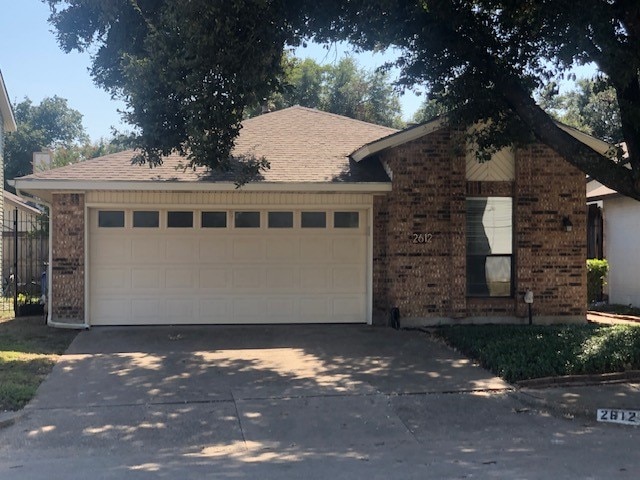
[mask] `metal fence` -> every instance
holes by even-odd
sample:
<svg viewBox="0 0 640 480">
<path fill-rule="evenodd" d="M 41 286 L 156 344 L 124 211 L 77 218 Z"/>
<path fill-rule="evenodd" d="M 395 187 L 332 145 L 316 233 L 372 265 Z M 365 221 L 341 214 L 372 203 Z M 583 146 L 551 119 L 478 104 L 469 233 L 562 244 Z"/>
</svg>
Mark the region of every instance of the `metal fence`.
<svg viewBox="0 0 640 480">
<path fill-rule="evenodd" d="M 4 212 L 4 217 L 2 237 L 2 300 L 0 304 L 0 310 L 4 316 L 12 313 L 16 316 L 34 315 L 41 314 L 43 310 L 42 296 L 46 293 L 46 272 L 48 257 L 48 219 L 46 213 L 37 215 L 32 212 L 15 209 Z"/>
</svg>

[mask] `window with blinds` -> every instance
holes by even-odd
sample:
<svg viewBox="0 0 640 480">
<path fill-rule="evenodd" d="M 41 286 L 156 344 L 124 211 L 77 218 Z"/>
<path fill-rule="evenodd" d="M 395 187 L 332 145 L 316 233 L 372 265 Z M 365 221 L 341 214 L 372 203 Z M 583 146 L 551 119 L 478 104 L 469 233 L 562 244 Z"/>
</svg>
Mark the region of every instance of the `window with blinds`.
<svg viewBox="0 0 640 480">
<path fill-rule="evenodd" d="M 466 223 L 467 295 L 475 297 L 509 297 L 513 295 L 512 283 L 513 259 L 513 226 L 512 197 L 485 197 L 483 198 L 467 198 L 466 203 Z"/>
</svg>

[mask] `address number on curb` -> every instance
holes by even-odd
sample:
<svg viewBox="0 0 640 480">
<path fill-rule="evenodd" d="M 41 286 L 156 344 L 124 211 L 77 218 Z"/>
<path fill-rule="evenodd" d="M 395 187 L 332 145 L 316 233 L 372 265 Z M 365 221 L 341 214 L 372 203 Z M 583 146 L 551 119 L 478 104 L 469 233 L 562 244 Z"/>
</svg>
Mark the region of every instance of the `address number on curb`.
<svg viewBox="0 0 640 480">
<path fill-rule="evenodd" d="M 597 409 L 597 421 L 629 425 L 640 426 L 640 410 L 609 409 Z"/>
</svg>

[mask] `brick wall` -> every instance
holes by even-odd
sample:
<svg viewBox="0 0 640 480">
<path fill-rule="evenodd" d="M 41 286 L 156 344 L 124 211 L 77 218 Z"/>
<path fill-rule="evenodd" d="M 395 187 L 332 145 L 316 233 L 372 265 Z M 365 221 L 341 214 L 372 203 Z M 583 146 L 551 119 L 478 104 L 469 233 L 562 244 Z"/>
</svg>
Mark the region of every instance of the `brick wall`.
<svg viewBox="0 0 640 480">
<path fill-rule="evenodd" d="M 84 303 L 85 273 L 84 262 L 85 258 L 84 195 L 76 193 L 65 193 L 63 194 L 54 194 L 51 211 L 52 221 L 52 260 L 51 269 L 52 321 L 73 325 L 83 325 L 85 321 Z"/>
<path fill-rule="evenodd" d="M 448 129 L 441 129 L 426 136 L 382 153 L 380 158 L 393 172 L 393 192 L 374 201 L 373 289 L 375 321 L 387 322 L 389 308 L 397 305 L 404 320 L 434 323 L 477 321 L 524 322 L 528 313 L 522 298 L 527 288 L 532 288 L 535 296 L 534 311 L 539 321 L 554 321 L 584 318 L 586 311 L 586 225 L 584 175 L 546 147 L 536 145 L 516 152 L 516 182 L 467 182 L 464 156 L 457 146 L 458 139 Z M 466 290 L 465 200 L 467 196 L 512 196 L 514 200 L 514 296 L 510 298 L 467 298 Z M 562 226 L 562 216 L 568 216 L 573 224 L 573 232 L 566 232 Z M 425 234 L 425 243 L 414 243 L 414 234 Z"/>
</svg>

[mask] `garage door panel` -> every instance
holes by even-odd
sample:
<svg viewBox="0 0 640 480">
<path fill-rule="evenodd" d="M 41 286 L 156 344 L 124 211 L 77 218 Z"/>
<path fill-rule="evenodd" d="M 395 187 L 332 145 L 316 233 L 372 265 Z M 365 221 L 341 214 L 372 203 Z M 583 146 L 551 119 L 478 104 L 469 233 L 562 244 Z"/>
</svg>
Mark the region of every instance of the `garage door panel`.
<svg viewBox="0 0 640 480">
<path fill-rule="evenodd" d="M 345 238 L 332 239 L 332 255 L 331 260 L 341 262 L 357 262 L 364 247 L 364 240 L 356 237 L 349 237 Z"/>
<path fill-rule="evenodd" d="M 267 299 L 267 315 L 271 321 L 276 323 L 281 319 L 289 319 L 293 318 L 296 310 L 296 298 L 278 297 Z"/>
<path fill-rule="evenodd" d="M 153 238 L 156 236 L 151 236 L 147 237 L 140 237 L 132 239 L 132 261 L 137 262 L 155 262 L 160 261 L 164 258 L 163 243 L 159 238 Z M 157 232 L 155 232 L 157 236 Z"/>
<path fill-rule="evenodd" d="M 319 289 L 326 290 L 328 286 L 328 268 L 324 266 L 320 265 L 318 266 L 304 266 L 300 268 L 300 287 L 304 290 L 308 290 L 312 289 L 318 291 Z"/>
<path fill-rule="evenodd" d="M 284 239 L 279 237 L 277 238 L 270 238 L 266 240 L 266 260 L 278 260 L 282 261 L 293 262 L 298 260 L 298 244 L 297 239 L 289 238 Z"/>
<path fill-rule="evenodd" d="M 186 299 L 178 298 L 167 298 L 165 305 L 165 311 L 168 318 L 173 319 L 175 324 L 186 323 L 192 323 L 196 315 L 198 308 L 198 304 L 194 302 L 191 298 Z"/>
<path fill-rule="evenodd" d="M 189 290 L 197 287 L 197 284 L 194 278 L 195 274 L 195 269 L 192 267 L 183 267 L 181 268 L 175 268 L 165 269 L 164 273 L 165 279 L 165 287 L 168 289 L 187 289 Z"/>
<path fill-rule="evenodd" d="M 234 289 L 257 289 L 264 285 L 263 276 L 264 278 L 264 271 L 262 267 L 257 267 L 237 267 L 233 269 L 233 281 L 232 285 Z"/>
<path fill-rule="evenodd" d="M 286 289 L 291 290 L 297 288 L 298 282 L 296 279 L 296 274 L 297 268 L 291 267 L 266 267 L 266 284 L 267 290 L 277 290 Z"/>
<path fill-rule="evenodd" d="M 206 234 L 199 240 L 198 259 L 200 264 L 208 264 L 227 261 L 230 257 L 229 247 L 229 238 Z"/>
<path fill-rule="evenodd" d="M 191 239 L 182 237 L 180 238 L 166 238 L 166 261 L 171 262 L 191 264 L 198 261 L 197 254 L 197 239 Z"/>
<path fill-rule="evenodd" d="M 326 317 L 330 314 L 329 303 L 326 298 L 322 297 L 317 297 L 304 297 L 300 298 L 300 313 L 301 317 Z"/>
<path fill-rule="evenodd" d="M 110 236 L 99 238 L 94 242 L 92 242 L 92 258 L 94 258 L 101 263 L 106 263 L 114 261 L 128 261 L 131 257 L 131 243 L 129 239 Z"/>
<path fill-rule="evenodd" d="M 161 286 L 160 278 L 164 275 L 162 270 L 158 268 L 147 268 L 133 267 L 131 271 L 131 285 L 132 289 L 159 289 Z"/>
<path fill-rule="evenodd" d="M 199 286 L 201 290 L 222 290 L 230 288 L 229 279 L 230 276 L 228 268 L 215 268 L 205 267 L 200 269 L 199 274 Z"/>
<path fill-rule="evenodd" d="M 200 299 L 199 304 L 200 317 L 204 319 L 211 317 L 212 323 L 225 323 L 220 320 L 225 318 L 230 317 L 232 309 L 230 303 L 231 303 L 231 299 L 227 297 L 213 297 L 213 298 Z M 219 321 L 215 321 L 220 319 Z"/>
<path fill-rule="evenodd" d="M 341 292 L 346 293 L 356 293 L 363 292 L 365 287 L 365 283 L 360 270 L 357 266 L 346 266 L 344 267 L 336 267 L 332 268 L 332 291 L 339 293 Z"/>
<path fill-rule="evenodd" d="M 233 260 L 247 263 L 258 261 L 262 261 L 264 258 L 264 241 L 260 238 L 237 238 L 233 240 Z"/>
<path fill-rule="evenodd" d="M 104 267 L 94 268 L 92 271 L 93 282 L 97 289 L 104 290 L 116 290 L 131 289 L 131 273 L 130 269 L 123 267 L 110 268 Z"/>
<path fill-rule="evenodd" d="M 355 296 L 351 297 L 334 298 L 332 302 L 332 315 L 335 317 L 356 317 L 361 312 L 363 307 L 362 300 L 361 296 Z"/>
<path fill-rule="evenodd" d="M 327 232 L 322 232 L 322 236 L 314 237 L 303 237 L 299 239 L 300 251 L 300 257 L 303 262 L 325 262 L 330 258 L 331 238 L 325 238 Z"/>
<path fill-rule="evenodd" d="M 233 307 L 234 317 L 238 319 L 242 318 L 261 317 L 266 309 L 266 300 L 263 296 L 237 297 L 233 299 Z"/>
<path fill-rule="evenodd" d="M 133 298 L 131 301 L 131 313 L 134 320 L 139 320 L 143 323 L 153 323 L 162 318 L 166 318 L 164 314 L 164 310 L 162 307 L 163 299 L 152 297 L 146 298 Z"/>
<path fill-rule="evenodd" d="M 92 303 L 92 311 L 93 315 L 92 320 L 92 324 L 119 324 L 124 322 L 131 323 L 126 321 L 131 318 L 131 308 L 130 301 L 126 299 L 104 297 L 99 299 L 95 299 Z"/>
</svg>

